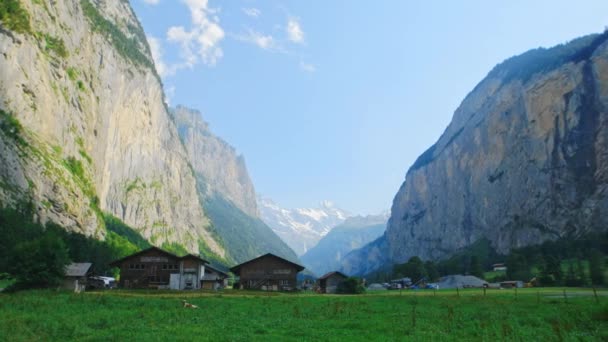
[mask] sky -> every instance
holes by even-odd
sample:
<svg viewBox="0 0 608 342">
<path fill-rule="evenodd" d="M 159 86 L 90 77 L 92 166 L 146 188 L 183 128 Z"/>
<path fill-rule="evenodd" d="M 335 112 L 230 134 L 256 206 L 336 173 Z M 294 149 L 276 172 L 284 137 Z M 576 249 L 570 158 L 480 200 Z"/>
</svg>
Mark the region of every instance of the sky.
<svg viewBox="0 0 608 342">
<path fill-rule="evenodd" d="M 466 1 L 247 0 L 130 0 L 146 33 L 171 106 L 181 105 L 200 110 L 213 131 L 243 154 L 257 192 L 288 208 L 316 206 L 321 200 L 330 200 L 354 214 L 373 214 L 389 209 L 408 169 L 419 155 L 438 140 L 461 101 L 494 66 L 507 58 L 537 47 L 550 47 L 583 35 L 602 32 L 608 24 L 608 1 L 519 0 L 501 1 L 476 0 Z"/>
</svg>

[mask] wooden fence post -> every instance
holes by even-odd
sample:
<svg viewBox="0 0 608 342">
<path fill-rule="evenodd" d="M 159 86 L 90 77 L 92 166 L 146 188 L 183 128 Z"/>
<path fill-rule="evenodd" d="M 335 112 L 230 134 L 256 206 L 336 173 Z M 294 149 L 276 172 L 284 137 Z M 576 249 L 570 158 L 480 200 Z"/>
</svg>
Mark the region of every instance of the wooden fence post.
<svg viewBox="0 0 608 342">
<path fill-rule="evenodd" d="M 458 286 L 457 288 L 456 286 L 457 297 L 460 297 L 459 290 Z"/>
<path fill-rule="evenodd" d="M 568 300 L 565 288 L 563 291 L 563 294 L 566 304 Z"/>
<path fill-rule="evenodd" d="M 596 302 L 597 303 L 599 304 L 599 300 L 595 286 L 592 287 L 594 295 Z"/>
</svg>

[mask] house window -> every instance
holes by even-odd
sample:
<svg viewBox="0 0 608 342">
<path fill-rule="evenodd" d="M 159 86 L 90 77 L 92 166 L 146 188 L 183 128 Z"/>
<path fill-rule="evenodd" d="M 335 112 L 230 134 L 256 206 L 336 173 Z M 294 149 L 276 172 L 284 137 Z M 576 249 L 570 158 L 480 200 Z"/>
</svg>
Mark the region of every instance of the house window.
<svg viewBox="0 0 608 342">
<path fill-rule="evenodd" d="M 178 264 L 174 264 L 174 269 L 179 270 L 179 265 Z"/>
<path fill-rule="evenodd" d="M 134 264 L 130 264 L 129 267 L 129 269 L 134 269 L 135 267 L 135 265 Z"/>
<path fill-rule="evenodd" d="M 164 264 L 162 266 L 163 271 L 164 270 L 166 270 L 168 265 Z"/>
<path fill-rule="evenodd" d="M 282 286 L 288 286 L 289 284 L 289 280 L 280 280 L 279 284 Z"/>
</svg>

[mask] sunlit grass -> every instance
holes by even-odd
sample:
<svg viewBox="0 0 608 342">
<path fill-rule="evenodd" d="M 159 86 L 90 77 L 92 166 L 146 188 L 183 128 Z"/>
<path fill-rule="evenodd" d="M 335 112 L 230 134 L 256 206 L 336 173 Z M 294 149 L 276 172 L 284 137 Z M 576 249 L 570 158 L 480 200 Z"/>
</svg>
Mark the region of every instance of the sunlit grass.
<svg viewBox="0 0 608 342">
<path fill-rule="evenodd" d="M 358 296 L 317 295 L 309 293 L 289 294 L 237 291 L 214 292 L 120 291 L 95 292 L 80 294 L 50 291 L 35 291 L 12 294 L 0 294 L 0 335 L 12 340 L 78 340 L 82 339 L 193 340 L 356 340 L 453 339 L 497 340 L 606 340 L 608 336 L 608 291 L 599 291 L 597 301 L 592 291 L 585 289 L 567 289 L 567 299 L 563 297 L 563 289 L 533 289 L 511 290 L 487 290 L 485 297 L 481 289 L 425 291 L 381 291 Z M 181 304 L 182 299 L 199 306 L 199 310 L 185 309 Z"/>
</svg>

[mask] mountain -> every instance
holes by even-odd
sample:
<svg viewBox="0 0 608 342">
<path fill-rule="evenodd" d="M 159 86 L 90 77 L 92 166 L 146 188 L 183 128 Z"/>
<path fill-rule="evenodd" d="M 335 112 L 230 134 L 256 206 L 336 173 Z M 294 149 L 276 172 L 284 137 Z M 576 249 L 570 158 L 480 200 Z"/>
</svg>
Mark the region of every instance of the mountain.
<svg viewBox="0 0 608 342">
<path fill-rule="evenodd" d="M 212 226 L 227 251 L 227 259 L 239 263 L 266 253 L 270 252 L 295 262 L 299 261 L 296 255 L 258 216 L 257 201 L 253 184 L 249 176 L 243 156 L 237 154 L 235 149 L 210 131 L 208 123 L 203 120 L 200 112 L 179 105 L 171 111 L 175 124 L 188 156 L 197 181 L 197 188 L 200 200 L 203 205 L 205 212 L 211 220 Z"/>
<path fill-rule="evenodd" d="M 109 236 L 104 223 L 104 216 L 109 214 L 129 225 L 148 241 L 160 246 L 224 258 L 227 253 L 212 231 L 209 217 L 205 214 L 197 192 L 197 183 L 189 163 L 188 156 L 165 104 L 163 91 L 143 30 L 127 1 L 109 1 L 69 0 L 52 2 L 27 0 L 6 0 L 0 18 L 0 204 L 3 208 L 25 206 L 33 208 L 33 220 L 44 223 L 53 222 L 70 231 L 103 241 Z"/>
<path fill-rule="evenodd" d="M 345 271 L 359 274 L 367 272 L 383 263 L 405 262 L 411 255 L 435 260 L 447 257 L 481 239 L 487 239 L 498 253 L 506 253 L 511 249 L 564 237 L 574 239 L 589 232 L 606 230 L 608 226 L 608 156 L 608 32 L 577 38 L 566 44 L 547 49 L 539 48 L 509 59 L 495 67 L 464 100 L 455 113 L 451 122 L 436 144 L 421 155 L 407 173 L 405 181 L 395 196 L 386 232 L 380 239 L 345 258 Z"/>
<path fill-rule="evenodd" d="M 345 211 L 335 207 L 333 203 L 328 201 L 321 202 L 319 208 L 309 208 L 287 209 L 282 208 L 271 200 L 266 198 L 260 198 L 259 202 L 261 218 L 284 241 L 299 255 L 303 255 L 334 227 L 343 222 L 350 214 Z"/>
<path fill-rule="evenodd" d="M 380 237 L 384 232 L 386 228 L 386 223 L 389 217 L 388 213 L 383 215 L 356 216 L 347 218 L 344 222 L 334 228 L 317 243 L 314 247 L 310 249 L 300 258 L 307 269 L 319 275 L 339 269 L 341 264 L 342 258 L 354 249 L 358 249 Z"/>
</svg>

